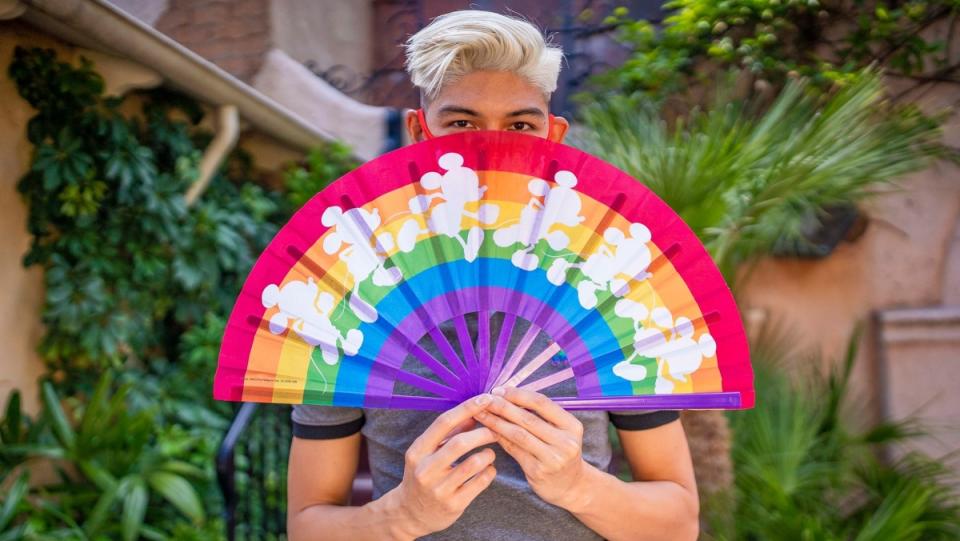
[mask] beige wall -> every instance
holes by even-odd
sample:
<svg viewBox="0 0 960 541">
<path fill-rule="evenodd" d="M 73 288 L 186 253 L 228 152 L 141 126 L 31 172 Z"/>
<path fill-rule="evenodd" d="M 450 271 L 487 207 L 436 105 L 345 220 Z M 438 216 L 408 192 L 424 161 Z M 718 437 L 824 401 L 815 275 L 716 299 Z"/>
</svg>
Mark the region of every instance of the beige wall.
<svg viewBox="0 0 960 541">
<path fill-rule="evenodd" d="M 119 58 L 71 46 L 20 21 L 0 21 L 0 163 L 0 280 L 5 292 L 0 299 L 0 342 L 4 349 L 0 361 L 0 406 L 4 405 L 11 389 L 20 389 L 24 396 L 25 410 L 32 414 L 38 411 L 37 378 L 44 372 L 44 366 L 35 349 L 44 331 L 40 319 L 44 293 L 42 271 L 39 267 L 23 268 L 21 261 L 30 244 L 30 237 L 26 231 L 27 209 L 16 189 L 17 184 L 30 165 L 32 146 L 26 138 L 26 125 L 35 112 L 19 95 L 13 82 L 6 74 L 15 46 L 53 48 L 58 59 L 78 66 L 80 53 L 94 60 L 96 69 L 105 79 L 106 93 L 123 93 L 133 88 L 154 86 L 162 80 L 148 69 Z M 260 179 L 276 184 L 289 163 L 303 157 L 303 152 L 291 148 L 264 134 L 247 130 L 242 132 L 238 145 L 253 154 Z M 135 95 L 123 102 L 121 110 L 125 115 L 139 114 L 140 102 Z M 202 105 L 207 113 L 200 127 L 214 131 L 210 107 Z M 241 119 L 241 131 L 247 124 Z"/>
<path fill-rule="evenodd" d="M 960 397 L 955 388 L 960 379 L 960 326 L 950 320 L 951 314 L 938 308 L 959 306 L 960 259 L 960 166 L 941 160 L 928 169 L 904 178 L 897 188 L 888 189 L 862 206 L 871 220 L 864 235 L 852 243 L 842 243 L 833 254 L 823 260 L 769 259 L 762 261 L 745 283 L 742 299 L 744 306 L 761 310 L 770 318 L 782 321 L 798 333 L 803 345 L 822 352 L 828 359 L 841 359 L 854 322 L 866 323 L 853 378 L 854 387 L 859 397 L 852 405 L 851 418 L 866 423 L 883 417 L 898 418 L 908 414 L 918 414 L 935 427 L 941 447 L 921 446 L 927 449 L 960 449 L 960 427 L 955 418 L 960 409 Z M 912 324 L 922 336 L 937 337 L 905 341 L 878 326 L 872 317 L 905 308 L 937 308 L 928 319 Z M 960 98 L 960 85 L 942 84 L 924 95 L 919 104 L 930 112 L 955 104 Z M 960 149 L 960 113 L 954 113 L 945 127 L 944 143 Z M 917 408 L 931 400 L 935 403 L 922 411 Z M 758 391 L 757 404 L 763 403 L 762 389 Z M 901 83 L 890 81 L 894 88 Z"/>
<path fill-rule="evenodd" d="M 373 40 L 372 3 L 363 1 L 346 2 L 339 0 L 270 0 L 271 39 L 274 47 L 281 49 L 298 62 L 314 61 L 318 68 L 324 70 L 336 65 L 344 65 L 352 74 L 362 77 L 368 75 L 371 68 Z"/>
<path fill-rule="evenodd" d="M 0 362 L 0 403 L 5 404 L 11 389 L 21 389 L 26 410 L 31 413 L 38 411 L 37 378 L 43 371 L 43 363 L 34 350 L 44 330 L 39 320 L 43 296 L 43 274 L 41 268 L 24 269 L 20 261 L 30 246 L 30 237 L 26 230 L 27 210 L 15 186 L 29 167 L 33 145 L 26 139 L 26 124 L 35 112 L 19 95 L 13 82 L 7 75 L 7 69 L 12 60 L 15 45 L 51 47 L 67 59 L 71 58 L 71 51 L 55 41 L 37 33 L 27 26 L 14 21 L 0 21 L 0 95 L 0 201 L 0 282 L 5 293 L 0 298 L 0 342 L 4 350 Z"/>
</svg>

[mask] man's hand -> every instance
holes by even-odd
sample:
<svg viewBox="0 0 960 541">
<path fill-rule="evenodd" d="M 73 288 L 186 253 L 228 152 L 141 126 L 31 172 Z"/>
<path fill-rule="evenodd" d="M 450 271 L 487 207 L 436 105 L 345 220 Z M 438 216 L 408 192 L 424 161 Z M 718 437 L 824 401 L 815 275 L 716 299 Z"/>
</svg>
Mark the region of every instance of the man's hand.
<svg viewBox="0 0 960 541">
<path fill-rule="evenodd" d="M 592 468 L 582 457 L 583 425 L 578 419 L 541 393 L 510 387 L 494 389 L 492 402 L 486 409 L 474 415 L 475 419 L 499 435 L 499 443 L 520 465 L 532 489 L 546 502 L 568 509 L 573 506 L 579 494 L 584 492 L 578 489 L 588 468 Z"/>
<path fill-rule="evenodd" d="M 400 484 L 386 495 L 398 511 L 408 518 L 409 528 L 403 528 L 403 536 L 418 537 L 447 528 L 459 518 L 467 507 L 494 479 L 496 473 L 493 463 L 495 456 L 493 449 L 486 449 L 472 454 L 458 464 L 454 464 L 463 456 L 476 448 L 497 441 L 497 435 L 487 427 L 472 428 L 473 418 L 493 401 L 491 395 L 483 394 L 468 400 L 440 415 L 411 445 L 406 453 L 403 479 Z"/>
</svg>

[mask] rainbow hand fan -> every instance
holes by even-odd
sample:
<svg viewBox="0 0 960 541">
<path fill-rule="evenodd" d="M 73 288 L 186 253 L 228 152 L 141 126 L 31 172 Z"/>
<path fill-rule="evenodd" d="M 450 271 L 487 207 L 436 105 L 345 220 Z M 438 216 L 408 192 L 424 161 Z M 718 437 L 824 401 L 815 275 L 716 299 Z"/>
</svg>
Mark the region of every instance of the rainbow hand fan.
<svg viewBox="0 0 960 541">
<path fill-rule="evenodd" d="M 562 382 L 576 393 L 551 397 L 566 409 L 740 409 L 754 406 L 753 377 L 744 330 L 732 294 L 700 241 L 678 215 L 646 187 L 606 162 L 571 147 L 517 132 L 477 131 L 439 137 L 390 152 L 351 171 L 312 198 L 276 235 L 250 271 L 226 326 L 214 383 L 214 397 L 220 400 L 434 410 L 444 409 L 504 383 L 542 392 Z M 541 332 L 551 339 L 541 351 L 529 350 Z M 521 320 L 527 329 L 512 343 L 513 332 Z M 427 337 L 435 343 L 436 356 L 421 345 Z M 491 333 L 492 316 L 499 312 L 499 333 Z M 467 326 L 468 317 L 477 324 L 474 337 Z M 417 361 L 419 370 L 409 370 L 408 356 Z M 454 339 L 443 334 L 442 327 L 455 331 Z"/>
</svg>

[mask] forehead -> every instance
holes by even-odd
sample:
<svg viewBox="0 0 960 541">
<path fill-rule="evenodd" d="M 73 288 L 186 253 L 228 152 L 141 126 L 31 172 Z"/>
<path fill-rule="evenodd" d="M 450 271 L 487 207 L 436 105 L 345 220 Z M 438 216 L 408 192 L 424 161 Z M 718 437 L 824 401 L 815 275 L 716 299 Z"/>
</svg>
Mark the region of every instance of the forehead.
<svg viewBox="0 0 960 541">
<path fill-rule="evenodd" d="M 537 108 L 546 112 L 548 104 L 542 90 L 515 73 L 502 71 L 475 71 L 445 85 L 431 105 L 431 109 L 438 110 L 445 106 L 463 107 L 475 111 L 483 116 L 495 116 L 522 109 Z"/>
</svg>

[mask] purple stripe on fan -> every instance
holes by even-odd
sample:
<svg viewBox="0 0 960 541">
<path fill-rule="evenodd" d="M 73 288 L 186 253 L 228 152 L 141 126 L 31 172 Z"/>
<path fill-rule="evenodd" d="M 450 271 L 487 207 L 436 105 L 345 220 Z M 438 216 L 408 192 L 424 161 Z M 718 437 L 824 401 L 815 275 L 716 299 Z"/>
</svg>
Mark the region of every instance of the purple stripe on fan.
<svg viewBox="0 0 960 541">
<path fill-rule="evenodd" d="M 567 341 L 559 344 L 570 358 L 589 356 L 587 347 L 575 329 L 570 333 L 566 320 L 550 306 L 545 305 L 537 308 L 537 304 L 543 302 L 534 297 L 523 294 L 510 296 L 517 291 L 494 287 L 479 287 L 473 292 L 469 289 L 462 292 L 463 304 L 460 308 L 467 312 L 484 310 L 505 312 L 504 324 L 501 330 L 501 340 L 508 324 L 514 311 L 520 311 L 517 315 L 524 318 L 535 317 L 536 321 L 530 321 L 550 336 L 559 336 L 566 335 Z M 453 294 L 449 292 L 426 301 L 420 308 L 430 313 L 433 320 L 442 321 L 453 319 L 457 314 L 451 313 L 451 303 L 443 297 Z M 413 337 L 422 337 L 428 331 L 423 320 L 410 314 L 392 331 L 397 334 Z M 576 376 L 578 387 L 592 388 L 601 386 L 596 372 L 584 371 Z M 391 335 L 384 343 L 382 348 L 400 348 L 400 343 Z M 491 365 L 491 376 L 498 373 L 496 352 Z M 501 364 L 505 353 L 505 349 L 499 352 Z M 461 399 L 467 399 L 471 394 L 466 392 Z"/>
<path fill-rule="evenodd" d="M 715 393 L 695 393 L 654 395 L 623 397 L 599 398 L 551 397 L 554 401 L 566 409 L 571 410 L 599 410 L 664 409 L 701 409 L 724 408 L 739 408 L 741 403 L 741 396 L 739 392 L 717 392 Z"/>
</svg>

